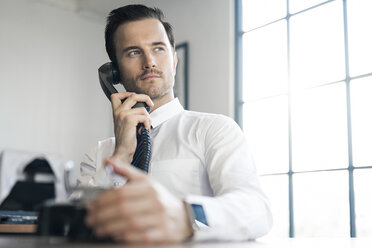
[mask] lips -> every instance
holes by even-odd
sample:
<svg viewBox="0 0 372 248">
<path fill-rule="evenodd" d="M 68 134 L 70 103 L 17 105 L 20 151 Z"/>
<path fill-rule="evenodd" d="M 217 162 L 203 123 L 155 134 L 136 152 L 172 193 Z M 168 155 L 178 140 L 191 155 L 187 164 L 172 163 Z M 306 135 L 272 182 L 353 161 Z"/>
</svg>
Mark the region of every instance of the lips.
<svg viewBox="0 0 372 248">
<path fill-rule="evenodd" d="M 145 76 L 141 77 L 141 80 L 147 80 L 156 78 L 160 78 L 160 76 L 155 74 L 146 74 L 148 75 L 143 75 Z"/>
</svg>

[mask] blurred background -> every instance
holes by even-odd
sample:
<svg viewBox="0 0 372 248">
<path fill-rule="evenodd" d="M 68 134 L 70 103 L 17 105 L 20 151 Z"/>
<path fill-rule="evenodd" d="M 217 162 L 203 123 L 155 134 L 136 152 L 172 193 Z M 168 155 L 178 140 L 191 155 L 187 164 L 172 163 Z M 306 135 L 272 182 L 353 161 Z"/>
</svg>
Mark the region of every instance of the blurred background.
<svg viewBox="0 0 372 248">
<path fill-rule="evenodd" d="M 120 0 L 0 0 L 0 151 L 9 148 L 39 152 L 56 153 L 78 164 L 85 152 L 95 145 L 97 141 L 113 135 L 111 108 L 98 83 L 97 67 L 108 61 L 104 46 L 104 31 L 106 15 L 113 9 L 131 3 L 140 3 L 161 8 L 175 29 L 176 44 L 187 42 L 189 47 L 188 106 L 190 110 L 223 114 L 234 118 L 247 136 L 263 186 L 271 201 L 274 215 L 274 227 L 268 237 L 358 237 L 372 236 L 372 114 L 372 31 L 372 2 L 368 0 L 193 0 L 186 1 L 176 0 L 131 1 Z"/>
</svg>

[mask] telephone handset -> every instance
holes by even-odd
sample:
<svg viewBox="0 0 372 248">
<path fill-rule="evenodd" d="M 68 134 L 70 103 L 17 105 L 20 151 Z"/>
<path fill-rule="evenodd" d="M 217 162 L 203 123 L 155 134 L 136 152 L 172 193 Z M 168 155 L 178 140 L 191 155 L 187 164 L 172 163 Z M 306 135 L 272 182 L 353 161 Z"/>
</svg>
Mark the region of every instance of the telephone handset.
<svg viewBox="0 0 372 248">
<path fill-rule="evenodd" d="M 137 126 L 137 145 L 136 150 L 131 163 L 136 167 L 145 171 L 148 172 L 151 154 L 151 145 L 149 132 L 142 123 Z M 120 74 L 115 64 L 109 62 L 102 65 L 98 70 L 100 84 L 103 91 L 109 100 L 111 100 L 110 98 L 111 94 L 118 93 L 118 92 L 114 86 L 115 85 L 120 83 Z M 150 109 L 145 102 L 138 102 L 132 107 L 144 107 L 149 112 Z M 138 130 L 141 128 L 140 135 Z"/>
</svg>

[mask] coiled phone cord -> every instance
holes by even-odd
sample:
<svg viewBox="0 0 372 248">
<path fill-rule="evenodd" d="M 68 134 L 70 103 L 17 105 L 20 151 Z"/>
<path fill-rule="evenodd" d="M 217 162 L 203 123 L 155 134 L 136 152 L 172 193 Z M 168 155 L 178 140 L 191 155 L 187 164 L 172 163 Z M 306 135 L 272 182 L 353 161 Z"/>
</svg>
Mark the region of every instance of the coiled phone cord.
<svg viewBox="0 0 372 248">
<path fill-rule="evenodd" d="M 149 131 L 145 128 L 143 124 L 139 124 L 137 128 L 137 130 L 141 127 L 141 132 L 139 135 L 137 131 L 137 144 L 137 145 L 135 153 L 131 164 L 147 173 L 148 171 L 151 155 L 151 143 Z"/>
</svg>

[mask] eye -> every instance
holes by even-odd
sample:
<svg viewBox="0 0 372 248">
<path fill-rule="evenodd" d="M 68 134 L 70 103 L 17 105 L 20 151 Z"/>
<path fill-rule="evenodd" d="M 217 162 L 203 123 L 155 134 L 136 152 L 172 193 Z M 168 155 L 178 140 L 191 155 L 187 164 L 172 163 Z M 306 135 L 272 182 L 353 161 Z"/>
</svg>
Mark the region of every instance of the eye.
<svg viewBox="0 0 372 248">
<path fill-rule="evenodd" d="M 156 52 L 160 52 L 166 50 L 162 47 L 155 47 L 154 50 Z"/>
<path fill-rule="evenodd" d="M 128 55 L 131 57 L 135 56 L 140 54 L 140 51 L 138 50 L 133 50 L 129 52 L 128 51 Z"/>
</svg>

